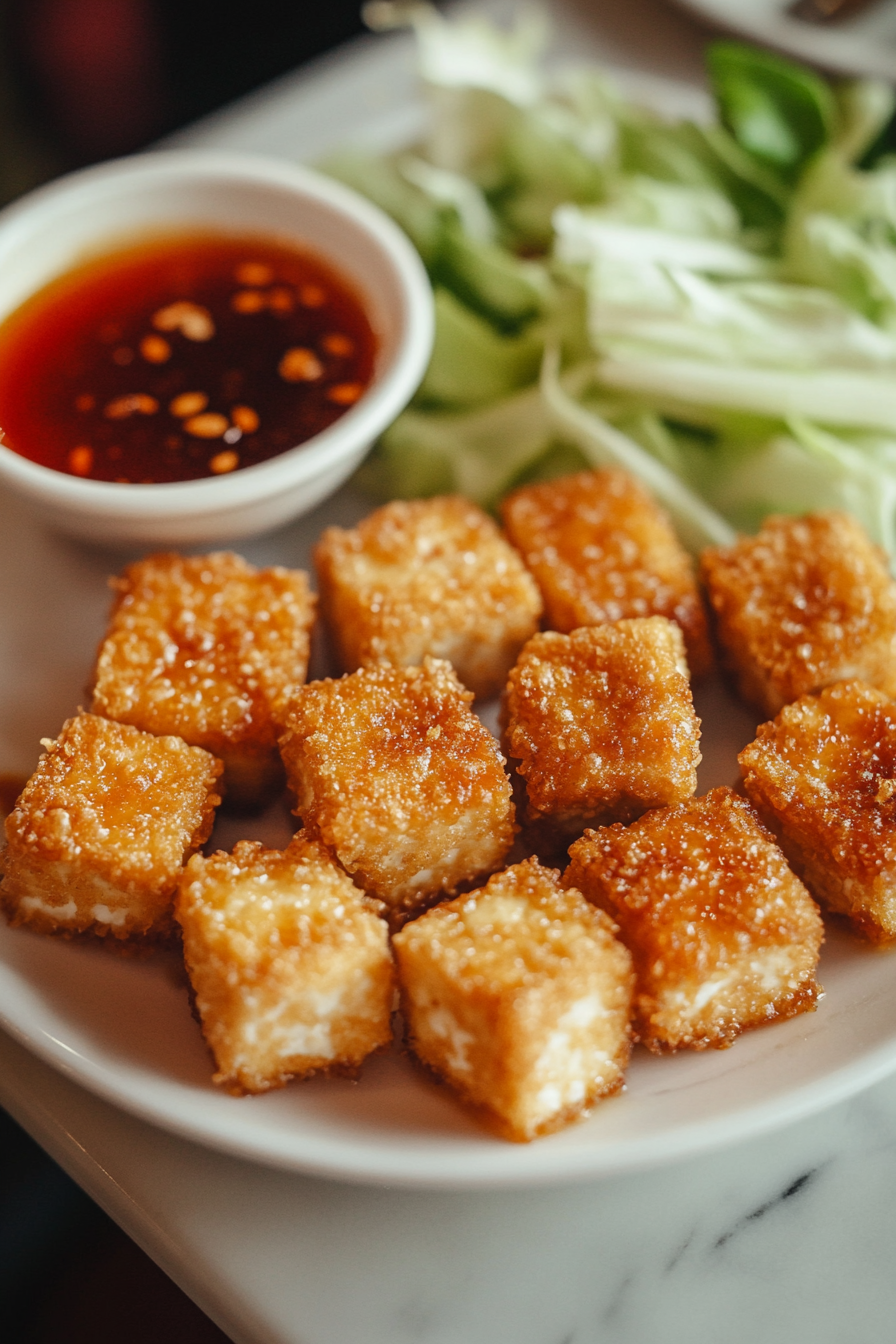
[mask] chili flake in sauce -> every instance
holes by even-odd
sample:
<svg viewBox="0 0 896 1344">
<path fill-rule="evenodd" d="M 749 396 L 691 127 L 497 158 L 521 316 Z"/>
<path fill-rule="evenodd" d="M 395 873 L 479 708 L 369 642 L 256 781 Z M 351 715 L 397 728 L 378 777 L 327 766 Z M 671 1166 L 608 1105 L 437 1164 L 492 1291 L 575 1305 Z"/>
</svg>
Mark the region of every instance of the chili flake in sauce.
<svg viewBox="0 0 896 1344">
<path fill-rule="evenodd" d="M 103 481 L 144 484 L 197 479 L 255 465 L 311 438 L 346 412 L 364 392 L 372 376 L 377 343 L 364 310 L 348 283 L 315 255 L 265 238 L 193 233 L 156 239 L 91 261 L 50 283 L 0 325 L 0 425 L 6 447 L 55 470 Z"/>
</svg>

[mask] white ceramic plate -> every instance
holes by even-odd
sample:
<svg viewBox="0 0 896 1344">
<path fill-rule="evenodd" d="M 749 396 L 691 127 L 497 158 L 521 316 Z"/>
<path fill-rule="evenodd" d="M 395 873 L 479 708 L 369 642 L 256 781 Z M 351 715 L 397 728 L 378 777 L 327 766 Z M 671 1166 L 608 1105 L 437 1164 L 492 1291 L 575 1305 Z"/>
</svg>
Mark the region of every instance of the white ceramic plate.
<svg viewBox="0 0 896 1344">
<path fill-rule="evenodd" d="M 148 1120 L 210 1145 L 270 1163 L 350 1179 L 426 1185 L 498 1185 L 572 1179 L 653 1164 L 760 1132 L 834 1102 L 896 1068 L 896 959 L 831 933 L 823 955 L 821 978 L 827 993 L 817 1012 L 748 1034 L 727 1051 L 656 1058 L 636 1050 L 625 1093 L 600 1105 L 589 1120 L 526 1147 L 504 1143 L 478 1128 L 442 1090 L 419 1077 L 397 1052 L 369 1062 L 359 1084 L 312 1080 L 263 1097 L 235 1099 L 212 1088 L 210 1061 L 189 1008 L 182 970 L 172 958 L 127 961 L 100 948 L 72 945 L 1 926 L 0 931 L 0 1023 L 36 1053 L 99 1094 Z M 4 768 L 30 770 L 40 736 L 53 735 L 77 704 L 106 615 L 106 574 L 124 559 L 84 550 L 38 531 L 0 499 L 4 524 L 0 538 L 0 762 Z M 701 790 L 737 778 L 735 752 L 752 737 L 753 721 L 716 686 L 698 698 L 705 729 Z M 309 545 L 327 521 L 353 522 L 368 506 L 345 493 L 290 528 L 244 550 L 253 562 L 307 565 Z M 223 822 L 214 840 L 229 848 L 240 834 L 277 844 L 291 833 L 286 808 L 277 808 L 253 823 Z"/>
<path fill-rule="evenodd" d="M 805 22 L 789 15 L 792 0 L 704 0 L 675 0 L 681 7 L 711 23 L 755 42 L 776 48 L 796 58 L 841 74 L 874 76 L 893 81 L 896 77 L 896 3 L 892 0 L 881 0 L 853 18 L 823 25 Z"/>
<path fill-rule="evenodd" d="M 480 1130 L 441 1090 L 424 1081 L 395 1053 L 369 1062 L 359 1083 L 313 1081 L 258 1098 L 235 1099 L 212 1088 L 210 1062 L 188 1005 L 182 973 L 171 960 L 124 961 L 99 949 L 68 945 L 6 928 L 0 921 L 0 1023 L 35 1052 L 92 1090 L 146 1119 L 207 1144 L 276 1165 L 353 1180 L 436 1186 L 494 1186 L 572 1180 L 660 1163 L 760 1133 L 834 1103 L 896 1069 L 896 959 L 832 934 L 824 951 L 820 976 L 828 992 L 817 1012 L 746 1035 L 731 1050 L 658 1059 L 636 1050 L 625 1093 L 600 1105 L 589 1120 L 526 1147 L 503 1143 Z M 43 532 L 0 492 L 0 771 L 31 772 L 42 736 L 53 736 L 80 702 L 110 599 L 105 578 L 129 558 L 94 552 Z M 219 118 L 180 142 L 283 153 L 314 159 L 363 121 L 365 138 L 382 141 L 406 136 L 418 123 L 408 47 L 400 42 L 348 55 L 337 71 L 304 78 L 296 94 Z M 697 698 L 704 725 L 701 789 L 736 779 L 736 751 L 752 737 L 754 722 L 716 687 Z M 326 522 L 353 523 L 369 506 L 345 493 L 285 530 L 241 549 L 252 562 L 307 566 L 309 546 Z M 676 113 L 699 114 L 703 99 L 683 86 L 638 79 L 636 92 Z M 240 831 L 230 822 L 214 838 L 229 847 L 240 834 L 276 843 L 290 834 L 287 813 L 277 810 Z"/>
</svg>

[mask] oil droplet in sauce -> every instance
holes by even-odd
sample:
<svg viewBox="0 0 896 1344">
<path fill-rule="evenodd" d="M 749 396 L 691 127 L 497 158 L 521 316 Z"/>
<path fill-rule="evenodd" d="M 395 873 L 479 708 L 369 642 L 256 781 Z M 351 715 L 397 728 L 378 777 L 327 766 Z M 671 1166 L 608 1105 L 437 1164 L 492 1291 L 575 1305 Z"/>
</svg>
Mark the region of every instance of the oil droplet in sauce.
<svg viewBox="0 0 896 1344">
<path fill-rule="evenodd" d="M 42 465 L 86 479 L 137 484 L 162 483 L 222 475 L 255 465 L 304 442 L 346 413 L 371 382 L 377 343 L 363 307 L 348 282 L 313 254 L 264 238 L 192 233 L 160 238 L 92 260 L 49 284 L 0 325 L 0 422 L 6 447 Z"/>
</svg>

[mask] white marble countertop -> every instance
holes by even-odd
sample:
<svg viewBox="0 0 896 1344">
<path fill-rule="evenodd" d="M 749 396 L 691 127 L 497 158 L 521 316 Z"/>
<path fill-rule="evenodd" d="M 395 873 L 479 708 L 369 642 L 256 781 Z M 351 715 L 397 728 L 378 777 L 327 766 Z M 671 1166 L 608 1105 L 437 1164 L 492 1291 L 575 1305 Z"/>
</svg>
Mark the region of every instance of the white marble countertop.
<svg viewBox="0 0 896 1344">
<path fill-rule="evenodd" d="M 160 1131 L 95 1098 L 0 1034 L 0 1102 L 238 1344 L 686 1344 L 878 1344 L 893 1337 L 896 1306 L 896 1077 L 809 1120 L 721 1152 L 646 1172 L 550 1190 L 452 1193 L 351 1186 L 298 1176 L 222 1156 Z M 270 88 L 177 137 L 179 141 L 311 158 L 337 143 L 370 112 L 378 127 L 407 120 L 412 80 L 405 41 L 368 40 Z M 593 54 L 632 72 L 698 83 L 705 29 L 659 0 L 571 0 L 558 7 L 561 51 Z"/>
<path fill-rule="evenodd" d="M 756 1344 L 880 1344 L 892 1338 L 896 1301 L 896 1078 L 808 1121 L 713 1155 L 661 1169 L 554 1190 L 471 1193 L 413 1192 L 329 1183 L 243 1163 L 169 1136 L 107 1105 L 61 1077 L 0 1033 L 0 1102 L 238 1344 Z"/>
</svg>

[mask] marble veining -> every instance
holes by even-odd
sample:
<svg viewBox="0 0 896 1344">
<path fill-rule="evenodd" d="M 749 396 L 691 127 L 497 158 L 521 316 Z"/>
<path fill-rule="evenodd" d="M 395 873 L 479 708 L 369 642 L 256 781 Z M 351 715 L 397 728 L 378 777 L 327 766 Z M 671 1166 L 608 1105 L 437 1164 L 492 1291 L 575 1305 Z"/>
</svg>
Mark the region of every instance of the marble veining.
<svg viewBox="0 0 896 1344">
<path fill-rule="evenodd" d="M 711 1154 L 639 1173 L 550 1189 L 440 1192 L 352 1187 L 269 1170 L 205 1150 L 155 1130 L 87 1094 L 0 1035 L 0 1097 L 134 1235 L 152 1250 L 239 1344 L 758 1344 L 885 1344 L 896 1336 L 896 1077 L 811 1119 Z"/>
<path fill-rule="evenodd" d="M 565 1189 L 462 1194 L 362 1191 L 302 1182 L 303 1190 L 323 1191 L 313 1213 L 304 1205 L 306 1228 L 327 1227 L 330 1252 L 340 1239 L 363 1251 L 367 1270 L 402 1283 L 399 1302 L 379 1311 L 375 1292 L 364 1316 L 339 1300 L 339 1325 L 334 1333 L 308 1337 L 307 1344 L 340 1344 L 360 1337 L 367 1344 L 756 1344 L 881 1344 L 895 1335 L 896 1279 L 892 1272 L 896 1215 L 896 1079 L 830 1111 L 779 1133 L 674 1166 Z M 302 1236 L 303 1257 L 311 1230 Z"/>
<path fill-rule="evenodd" d="M 803 1173 L 794 1180 L 780 1193 L 771 1198 L 741 1217 L 736 1224 L 717 1238 L 712 1249 L 719 1250 L 750 1223 L 764 1217 L 782 1203 L 796 1196 L 818 1177 L 823 1168 L 817 1167 Z"/>
</svg>

